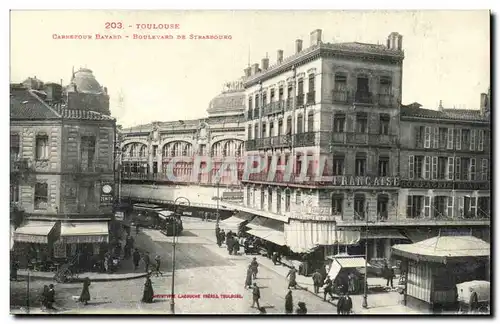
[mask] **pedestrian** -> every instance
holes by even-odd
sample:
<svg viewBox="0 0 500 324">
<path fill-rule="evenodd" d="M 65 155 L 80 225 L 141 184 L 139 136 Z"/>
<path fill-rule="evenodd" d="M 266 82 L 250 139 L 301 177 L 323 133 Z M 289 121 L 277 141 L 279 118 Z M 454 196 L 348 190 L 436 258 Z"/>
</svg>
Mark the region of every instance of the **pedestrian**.
<svg viewBox="0 0 500 324">
<path fill-rule="evenodd" d="M 89 287 L 91 284 L 89 277 L 85 278 L 83 283 L 83 287 L 79 300 L 79 302 L 84 303 L 82 304 L 87 305 L 90 300 L 90 296 Z"/>
<path fill-rule="evenodd" d="M 17 273 L 19 268 L 19 264 L 16 260 L 12 260 L 11 263 L 11 268 L 10 279 L 14 281 L 17 281 Z"/>
<path fill-rule="evenodd" d="M 220 233 L 221 244 L 225 242 L 226 239 L 226 235 L 224 230 L 222 229 Z"/>
<path fill-rule="evenodd" d="M 151 278 L 150 280 L 150 275 L 148 274 L 145 281 L 143 293 L 142 302 L 147 303 L 153 303 L 153 297 L 154 293 Z"/>
<path fill-rule="evenodd" d="M 253 289 L 252 294 L 253 298 L 252 309 L 257 303 L 257 308 L 260 309 L 260 307 L 259 300 L 261 296 L 260 295 L 260 290 L 256 283 L 253 284 Z"/>
<path fill-rule="evenodd" d="M 156 276 L 160 276 L 159 275 L 163 276 L 163 274 L 160 270 L 161 260 L 160 261 L 160 256 L 158 255 L 156 255 L 155 260 L 155 270 Z"/>
<path fill-rule="evenodd" d="M 233 248 L 233 255 L 238 255 L 239 249 L 239 243 L 237 239 L 235 238 L 233 238 L 233 244 L 232 242 Z"/>
<path fill-rule="evenodd" d="M 288 314 L 292 314 L 293 312 L 293 301 L 292 290 L 290 289 L 288 289 L 288 291 L 285 297 L 285 313 Z"/>
<path fill-rule="evenodd" d="M 48 297 L 49 289 L 48 285 L 44 285 L 43 289 L 41 293 L 40 299 L 41 303 L 41 310 L 43 310 L 47 309 L 48 301 Z"/>
<path fill-rule="evenodd" d="M 355 293 L 356 289 L 355 281 L 355 277 L 354 273 L 350 273 L 348 276 L 348 292 L 353 293 Z"/>
<path fill-rule="evenodd" d="M 138 222 L 135 227 L 136 231 L 136 235 L 138 235 L 140 231 L 140 225 Z"/>
<path fill-rule="evenodd" d="M 208 212 L 205 212 L 204 215 L 204 221 L 207 222 L 208 220 Z"/>
<path fill-rule="evenodd" d="M 352 307 L 352 300 L 348 293 L 347 292 L 344 296 L 343 311 L 343 315 L 348 315 L 351 313 Z"/>
<path fill-rule="evenodd" d="M 149 273 L 150 259 L 149 253 L 147 250 L 144 256 L 143 255 L 143 260 L 145 268 L 145 272 L 148 273 Z"/>
<path fill-rule="evenodd" d="M 229 235 L 229 232 L 226 241 L 226 245 L 228 252 L 229 255 L 232 255 L 233 251 L 234 240 L 232 236 Z"/>
<path fill-rule="evenodd" d="M 314 287 L 314 293 L 318 294 L 319 292 L 319 290 L 323 282 L 323 280 L 322 276 L 319 271 L 319 269 L 316 269 L 312 276 L 313 283 Z"/>
<path fill-rule="evenodd" d="M 52 310 L 56 310 L 55 306 L 54 308 L 55 298 L 55 292 L 54 285 L 52 284 L 50 284 L 48 288 L 49 288 L 47 292 L 47 309 Z"/>
<path fill-rule="evenodd" d="M 257 280 L 258 269 L 259 265 L 256 259 L 256 257 L 254 257 L 251 263 L 252 273 L 254 281 L 256 278 Z"/>
<path fill-rule="evenodd" d="M 132 256 L 133 260 L 134 268 L 134 270 L 137 270 L 139 266 L 139 264 L 141 257 L 139 252 L 137 248 L 135 248 L 135 249 Z"/>
<path fill-rule="evenodd" d="M 337 306 L 337 314 L 339 315 L 343 315 L 344 311 L 344 304 L 345 302 L 344 295 L 342 292 L 341 295 L 338 301 Z"/>
<path fill-rule="evenodd" d="M 249 265 L 247 271 L 245 283 L 245 288 L 246 288 L 250 289 L 252 286 L 252 270 L 251 265 Z"/>
<path fill-rule="evenodd" d="M 325 283 L 324 288 L 323 286 L 324 294 L 324 301 L 326 301 L 326 297 L 328 293 L 329 294 L 332 301 L 334 299 L 333 292 L 333 282 L 330 277 L 331 276 L 327 276 L 327 277 L 324 283 Z"/>
<path fill-rule="evenodd" d="M 394 268 L 391 267 L 387 269 L 387 279 L 386 286 L 389 287 L 389 283 L 391 288 L 394 288 L 393 282 L 394 276 L 395 278 Z"/>
<path fill-rule="evenodd" d="M 298 304 L 298 308 L 296 310 L 296 314 L 303 315 L 307 314 L 307 310 L 306 305 L 304 302 L 299 302 Z"/>
<path fill-rule="evenodd" d="M 297 271 L 293 265 L 292 267 L 288 273 L 286 277 L 289 278 L 288 288 L 292 287 L 295 289 L 297 288 L 296 275 Z"/>
</svg>

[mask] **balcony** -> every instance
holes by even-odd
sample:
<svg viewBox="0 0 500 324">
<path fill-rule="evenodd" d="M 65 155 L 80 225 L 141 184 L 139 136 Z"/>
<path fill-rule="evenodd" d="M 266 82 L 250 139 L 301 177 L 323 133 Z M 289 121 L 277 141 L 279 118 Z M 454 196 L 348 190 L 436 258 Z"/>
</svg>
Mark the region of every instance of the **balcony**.
<svg viewBox="0 0 500 324">
<path fill-rule="evenodd" d="M 15 158 L 10 161 L 10 169 L 12 173 L 17 172 L 24 172 L 29 170 L 30 168 L 29 159 L 23 159 Z"/>
<path fill-rule="evenodd" d="M 400 185 L 401 188 L 407 188 L 430 189 L 437 189 L 460 190 L 490 190 L 490 181 L 472 181 L 464 180 L 462 181 L 458 180 L 452 181 L 454 180 L 414 180 L 402 179 Z"/>
<path fill-rule="evenodd" d="M 298 94 L 296 98 L 296 103 L 297 107 L 303 106 L 304 104 L 305 94 L 301 93 L 303 94 Z"/>
<path fill-rule="evenodd" d="M 356 91 L 354 98 L 354 103 L 361 104 L 373 104 L 373 96 L 371 92 L 361 91 Z"/>
<path fill-rule="evenodd" d="M 305 133 L 293 134 L 293 143 L 294 147 L 302 147 L 315 146 L 316 144 L 316 135 L 320 133 L 316 132 L 309 132 Z"/>
<path fill-rule="evenodd" d="M 389 94 L 379 94 L 378 97 L 378 105 L 381 107 L 393 107 L 393 95 Z"/>
<path fill-rule="evenodd" d="M 349 93 L 348 91 L 340 90 L 333 90 L 332 93 L 332 99 L 333 103 L 343 103 L 347 104 L 349 101 Z"/>
<path fill-rule="evenodd" d="M 285 107 L 286 111 L 289 111 L 293 110 L 293 98 L 287 98 L 285 101 Z"/>
<path fill-rule="evenodd" d="M 247 151 L 251 151 L 256 150 L 256 141 L 255 139 L 253 140 L 249 140 L 245 141 L 245 150 Z"/>
<path fill-rule="evenodd" d="M 369 215 L 368 218 L 369 226 L 374 227 L 381 226 L 385 227 L 390 226 L 424 226 L 429 227 L 436 226 L 436 227 L 440 226 L 461 225 L 465 226 L 484 225 L 490 225 L 490 218 L 481 216 L 466 218 L 468 217 L 447 217 L 443 216 L 433 217 L 422 217 L 424 216 L 410 217 L 402 215 L 392 218 L 382 218 Z M 338 221 L 338 224 L 344 226 L 365 226 L 367 222 L 362 216 L 358 218 L 354 217 L 353 219 L 343 219 Z"/>
<path fill-rule="evenodd" d="M 362 133 L 356 133 L 348 132 L 336 133 L 332 133 L 331 144 L 332 146 L 337 144 L 354 145 L 359 145 L 382 146 L 389 146 L 396 145 L 397 141 L 397 137 L 393 135 L 376 134 Z"/>
<path fill-rule="evenodd" d="M 281 135 L 277 136 L 271 137 L 270 145 L 274 148 L 284 147 L 288 147 L 292 145 L 292 137 L 289 135 Z"/>
<path fill-rule="evenodd" d="M 314 105 L 315 103 L 315 91 L 310 91 L 309 93 L 308 91 L 306 98 L 307 98 L 306 103 L 308 105 Z"/>
<path fill-rule="evenodd" d="M 253 108 L 253 119 L 258 119 L 260 115 L 259 110 L 259 108 L 255 108 L 254 110 Z"/>
<path fill-rule="evenodd" d="M 253 118 L 253 111 L 254 110 L 250 109 L 247 111 L 247 118 L 248 120 L 252 120 Z"/>
</svg>

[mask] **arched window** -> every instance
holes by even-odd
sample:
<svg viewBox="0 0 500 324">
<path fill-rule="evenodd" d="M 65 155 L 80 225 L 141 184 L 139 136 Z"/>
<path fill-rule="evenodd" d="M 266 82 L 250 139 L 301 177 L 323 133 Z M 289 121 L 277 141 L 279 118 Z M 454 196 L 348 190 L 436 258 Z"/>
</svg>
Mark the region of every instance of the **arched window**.
<svg viewBox="0 0 500 324">
<path fill-rule="evenodd" d="M 136 145 L 134 144 L 129 145 L 131 146 L 130 149 L 130 155 L 131 157 L 135 157 L 137 153 L 136 149 Z"/>
<path fill-rule="evenodd" d="M 314 111 L 310 111 L 308 114 L 307 119 L 307 132 L 313 132 L 314 130 Z"/>
<path fill-rule="evenodd" d="M 145 157 L 146 155 L 146 145 L 142 145 L 140 148 L 139 156 L 141 157 Z"/>
<path fill-rule="evenodd" d="M 252 129 L 251 125 L 248 125 L 248 132 L 247 136 L 248 140 L 251 140 L 252 138 Z"/>
<path fill-rule="evenodd" d="M 243 154 L 243 144 L 241 141 L 238 145 L 238 146 L 236 154 L 237 157 L 241 157 Z"/>
<path fill-rule="evenodd" d="M 301 114 L 300 113 L 297 117 L 297 131 L 296 133 L 298 134 L 303 132 L 303 115 Z"/>
<path fill-rule="evenodd" d="M 49 157 L 49 138 L 47 134 L 43 133 L 39 133 L 36 137 L 36 160 L 47 160 Z"/>
</svg>

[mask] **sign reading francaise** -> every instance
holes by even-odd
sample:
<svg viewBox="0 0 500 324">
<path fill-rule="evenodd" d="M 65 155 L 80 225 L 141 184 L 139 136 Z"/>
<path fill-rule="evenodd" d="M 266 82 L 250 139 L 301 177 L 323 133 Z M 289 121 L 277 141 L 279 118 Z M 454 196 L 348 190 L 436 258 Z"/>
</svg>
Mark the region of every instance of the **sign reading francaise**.
<svg viewBox="0 0 500 324">
<path fill-rule="evenodd" d="M 379 186 L 386 187 L 399 187 L 399 177 L 381 177 L 359 176 L 334 176 L 331 183 L 335 186 L 358 186 L 379 187 Z"/>
</svg>

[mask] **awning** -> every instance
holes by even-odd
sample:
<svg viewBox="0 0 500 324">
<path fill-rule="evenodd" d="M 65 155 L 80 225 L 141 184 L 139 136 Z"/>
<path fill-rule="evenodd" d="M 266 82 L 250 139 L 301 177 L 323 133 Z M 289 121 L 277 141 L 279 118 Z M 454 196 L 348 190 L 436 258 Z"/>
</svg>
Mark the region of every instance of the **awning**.
<svg viewBox="0 0 500 324">
<path fill-rule="evenodd" d="M 56 223 L 47 221 L 29 221 L 20 227 L 15 230 L 14 235 L 14 242 L 22 242 L 42 244 L 48 244 L 49 239 L 49 235 L 54 228 Z"/>
<path fill-rule="evenodd" d="M 285 244 L 284 223 L 276 220 L 262 217 L 256 217 L 246 226 L 252 229 L 247 232 L 250 234 L 261 238 L 265 240 L 276 244 L 280 246 L 284 246 Z"/>
<path fill-rule="evenodd" d="M 275 230 L 270 229 L 266 230 L 258 229 L 252 229 L 248 231 L 247 232 L 247 233 L 265 240 L 276 244 L 280 246 L 284 246 L 285 244 L 284 232 L 280 232 Z"/>
<path fill-rule="evenodd" d="M 397 244 L 392 247 L 392 253 L 396 255 L 419 261 L 423 261 L 444 263 L 456 261 L 464 261 L 469 258 L 487 257 L 490 256 L 490 245 L 484 241 L 472 236 L 439 236 L 416 243 L 410 244 Z"/>
<path fill-rule="evenodd" d="M 364 257 L 350 256 L 341 256 L 337 257 L 332 257 L 332 263 L 328 274 L 333 281 L 338 275 L 341 269 L 346 268 L 351 268 L 353 269 L 358 268 L 371 267 L 370 263 L 367 263 Z"/>
<path fill-rule="evenodd" d="M 395 229 L 370 229 L 366 235 L 363 231 L 363 233 L 361 233 L 361 239 L 404 239 L 409 240 L 408 237 L 407 237 L 397 230 Z"/>
<path fill-rule="evenodd" d="M 108 222 L 81 222 L 77 223 L 74 222 L 70 223 L 61 223 L 61 239 L 62 243 L 66 244 L 81 243 L 104 243 L 109 241 L 109 237 Z"/>
<path fill-rule="evenodd" d="M 238 233 L 239 229 L 239 226 L 243 223 L 251 220 L 251 219 L 255 216 L 246 214 L 240 213 L 238 213 L 224 220 L 220 221 L 219 226 L 220 227 L 226 230 L 230 230 L 233 232 Z"/>
</svg>

